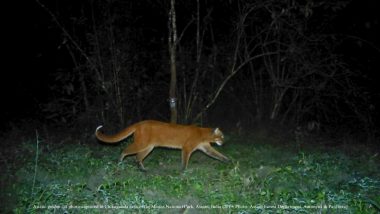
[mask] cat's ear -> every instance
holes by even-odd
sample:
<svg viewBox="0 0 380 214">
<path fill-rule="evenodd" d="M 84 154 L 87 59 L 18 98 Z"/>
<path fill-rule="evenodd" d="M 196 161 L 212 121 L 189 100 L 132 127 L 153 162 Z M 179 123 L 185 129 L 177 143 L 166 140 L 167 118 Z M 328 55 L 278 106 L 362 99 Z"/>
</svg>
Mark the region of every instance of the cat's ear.
<svg viewBox="0 0 380 214">
<path fill-rule="evenodd" d="M 221 132 L 219 128 L 215 128 L 213 131 L 213 135 L 214 134 L 216 135 L 221 134 Z"/>
</svg>

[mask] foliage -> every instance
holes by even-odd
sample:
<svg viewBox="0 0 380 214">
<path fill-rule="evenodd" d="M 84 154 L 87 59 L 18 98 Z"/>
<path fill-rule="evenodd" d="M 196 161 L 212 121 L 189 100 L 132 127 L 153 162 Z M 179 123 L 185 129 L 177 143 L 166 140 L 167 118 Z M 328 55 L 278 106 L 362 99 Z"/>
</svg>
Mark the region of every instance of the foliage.
<svg viewBox="0 0 380 214">
<path fill-rule="evenodd" d="M 364 73 L 352 71 L 351 66 L 337 50 L 341 47 L 340 37 L 326 27 L 338 10 L 344 10 L 349 1 L 345 0 L 333 1 L 292 1 L 264 0 L 262 1 L 241 1 L 219 2 L 217 7 L 214 2 L 180 1 L 176 2 L 178 38 L 176 54 L 178 123 L 199 123 L 209 120 L 218 120 L 211 116 L 217 105 L 244 110 L 230 122 L 249 126 L 270 122 L 301 126 L 313 121 L 317 122 L 327 129 L 339 126 L 343 123 L 349 128 L 359 131 L 356 127 L 359 123 L 368 137 L 374 136 L 374 99 L 357 79 Z M 102 2 L 86 1 L 80 4 L 81 10 L 70 13 L 60 19 L 48 10 L 63 33 L 62 46 L 66 47 L 74 63 L 74 70 L 62 79 L 62 72 L 55 72 L 55 84 L 51 101 L 42 107 L 47 119 L 65 123 L 72 121 L 74 125 L 80 113 L 89 114 L 96 122 L 118 124 L 119 128 L 136 121 L 149 118 L 158 118 L 165 121 L 169 114 L 168 98 L 170 74 L 167 28 L 169 6 L 167 3 L 146 1 L 114 1 Z M 156 19 L 148 18 L 142 15 L 149 12 Z M 223 20 L 219 19 L 223 13 Z"/>
<path fill-rule="evenodd" d="M 5 207 L 17 213 L 46 213 L 57 212 L 94 213 L 115 212 L 144 212 L 154 213 L 182 211 L 216 213 L 224 212 L 257 213 L 277 212 L 307 213 L 311 212 L 348 213 L 375 213 L 379 208 L 380 174 L 378 154 L 369 149 L 349 145 L 334 148 L 323 146 L 328 140 L 300 149 L 294 146 L 292 140 L 284 142 L 284 138 L 271 137 L 257 133 L 253 136 L 228 136 L 228 143 L 220 150 L 234 161 L 230 164 L 225 164 L 212 159 L 200 152 L 194 153 L 190 160 L 189 168 L 184 172 L 180 172 L 180 154 L 179 150 L 157 149 L 147 158 L 145 163 L 149 171 L 145 173 L 140 171 L 133 162 L 134 157 L 126 158 L 124 163 L 118 165 L 116 160 L 120 151 L 125 145 L 112 146 L 96 144 L 66 142 L 50 144 L 43 141 L 39 142 L 38 161 L 35 165 L 36 141 L 26 141 L 13 146 L 24 155 L 18 156 L 18 160 L 5 166 L 4 170 L 15 175 L 15 179 L 9 180 L 2 178 L 5 194 L 16 199 Z M 35 181 L 35 188 L 31 188 Z"/>
</svg>

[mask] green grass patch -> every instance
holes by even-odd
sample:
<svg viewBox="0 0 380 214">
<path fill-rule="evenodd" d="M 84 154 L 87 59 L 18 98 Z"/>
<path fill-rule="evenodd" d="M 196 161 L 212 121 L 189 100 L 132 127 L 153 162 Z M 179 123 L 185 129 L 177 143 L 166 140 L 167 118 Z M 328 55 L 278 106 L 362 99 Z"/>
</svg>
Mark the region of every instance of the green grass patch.
<svg viewBox="0 0 380 214">
<path fill-rule="evenodd" d="M 114 146 L 104 145 L 96 142 L 57 144 L 39 142 L 38 157 L 36 141 L 26 141 L 17 146 L 17 161 L 10 163 L 3 167 L 5 172 L 13 175 L 7 178 L 2 176 L 2 185 L 5 189 L 2 198 L 6 212 L 27 213 L 172 213 L 184 212 L 191 213 L 325 213 L 375 213 L 379 212 L 380 192 L 379 154 L 368 149 L 351 146 L 328 148 L 321 144 L 305 147 L 301 150 L 290 141 L 282 144 L 268 138 L 230 136 L 223 147 L 216 148 L 221 152 L 232 159 L 232 163 L 226 164 L 210 158 L 201 152 L 195 152 L 191 157 L 188 168 L 185 172 L 181 171 L 181 151 L 157 148 L 145 159 L 144 164 L 149 172 L 142 172 L 138 170 L 133 156 L 126 158 L 121 165 L 117 161 L 119 155 L 128 142 L 124 142 Z"/>
</svg>

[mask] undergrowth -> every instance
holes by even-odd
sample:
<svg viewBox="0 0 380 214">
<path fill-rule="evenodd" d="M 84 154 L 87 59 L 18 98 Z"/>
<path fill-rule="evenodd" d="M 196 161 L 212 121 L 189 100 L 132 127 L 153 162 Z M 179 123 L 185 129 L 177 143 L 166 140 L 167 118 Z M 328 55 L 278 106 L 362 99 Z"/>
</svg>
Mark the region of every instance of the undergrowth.
<svg viewBox="0 0 380 214">
<path fill-rule="evenodd" d="M 56 143 L 46 142 L 42 139 L 33 139 L 20 142 L 13 151 L 17 153 L 17 161 L 11 163 L 3 151 L 1 154 L 6 163 L 2 169 L 8 176 L 2 176 L 1 182 L 4 190 L 1 197 L 3 205 L 1 206 L 4 212 L 25 213 L 174 213 L 182 212 L 189 213 L 343 213 L 377 213 L 380 208 L 380 185 L 379 156 L 378 152 L 352 145 L 346 146 L 327 147 L 322 144 L 307 145 L 300 147 L 290 140 L 286 142 L 258 136 L 230 136 L 224 146 L 217 149 L 233 160 L 229 165 L 210 158 L 199 151 L 192 154 L 187 171 L 181 172 L 181 151 L 157 148 L 143 161 L 149 172 L 139 172 L 133 157 L 128 157 L 119 165 L 117 159 L 121 151 L 129 142 L 123 142 L 115 146 L 104 145 L 94 141 Z"/>
</svg>

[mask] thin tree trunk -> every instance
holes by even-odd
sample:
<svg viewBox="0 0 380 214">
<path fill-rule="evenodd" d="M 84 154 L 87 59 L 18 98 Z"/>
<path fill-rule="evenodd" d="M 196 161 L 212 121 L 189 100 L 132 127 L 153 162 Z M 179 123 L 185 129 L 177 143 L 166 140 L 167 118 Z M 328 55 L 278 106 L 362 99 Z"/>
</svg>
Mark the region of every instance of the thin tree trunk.
<svg viewBox="0 0 380 214">
<path fill-rule="evenodd" d="M 176 95 L 176 56 L 177 36 L 176 21 L 175 4 L 175 0 L 171 0 L 171 8 L 169 14 L 169 42 L 170 64 L 171 77 L 170 82 L 169 100 L 171 115 L 171 120 L 170 118 L 171 123 L 177 123 L 177 109 L 176 100 L 177 102 Z"/>
</svg>

